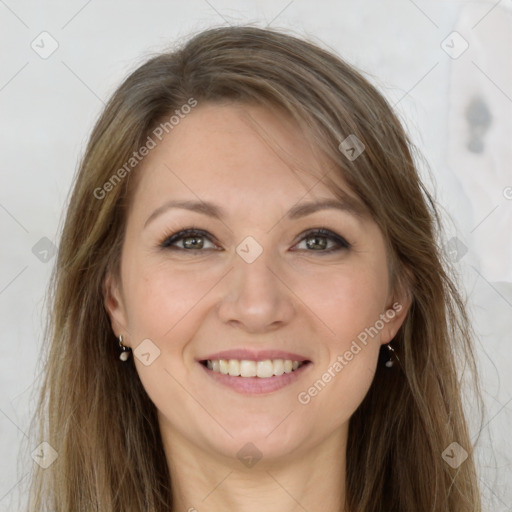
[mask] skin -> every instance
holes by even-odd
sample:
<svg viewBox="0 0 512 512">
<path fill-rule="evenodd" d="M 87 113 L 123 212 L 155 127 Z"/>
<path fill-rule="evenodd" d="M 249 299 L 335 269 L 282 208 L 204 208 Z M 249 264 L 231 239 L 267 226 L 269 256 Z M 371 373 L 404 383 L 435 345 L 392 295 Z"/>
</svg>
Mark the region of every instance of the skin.
<svg viewBox="0 0 512 512">
<path fill-rule="evenodd" d="M 144 160 L 128 217 L 119 278 L 107 276 L 105 303 L 114 330 L 132 350 L 148 338 L 161 353 L 148 367 L 134 356 L 136 368 L 147 393 L 156 406 L 175 497 L 174 511 L 260 511 L 266 506 L 285 512 L 303 507 L 310 512 L 343 510 L 348 420 L 366 395 L 374 376 L 380 345 L 391 340 L 404 320 L 409 304 L 390 290 L 385 245 L 380 229 L 371 218 L 335 209 L 320 210 L 295 220 L 284 216 L 295 204 L 337 197 L 319 178 L 325 173 L 325 162 L 320 161 L 296 127 L 284 116 L 261 107 L 236 104 L 201 104 L 185 117 Z M 279 349 L 300 354 L 312 362 L 292 384 L 272 393 L 247 396 L 214 382 L 197 360 L 215 352 L 235 348 Z M 352 341 L 398 301 L 403 307 L 306 406 L 298 402 L 298 393 L 306 391 L 351 345 Z M 226 214 L 222 221 L 195 211 L 173 208 L 161 212 L 144 225 L 153 212 L 171 199 L 199 200 L 220 204 Z M 213 236 L 200 238 L 204 248 L 183 249 L 183 239 L 175 243 L 176 250 L 158 247 L 169 235 L 188 227 L 200 228 Z M 321 237 L 320 249 L 305 231 L 323 227 L 343 237 L 352 246 L 328 253 L 321 242 L 337 248 L 336 241 Z M 252 236 L 264 250 L 254 262 L 248 264 L 235 250 L 247 236 Z M 246 467 L 236 455 L 248 443 L 255 445 L 263 457 L 252 467 Z M 353 197 L 341 178 L 331 171 L 330 175 Z"/>
</svg>

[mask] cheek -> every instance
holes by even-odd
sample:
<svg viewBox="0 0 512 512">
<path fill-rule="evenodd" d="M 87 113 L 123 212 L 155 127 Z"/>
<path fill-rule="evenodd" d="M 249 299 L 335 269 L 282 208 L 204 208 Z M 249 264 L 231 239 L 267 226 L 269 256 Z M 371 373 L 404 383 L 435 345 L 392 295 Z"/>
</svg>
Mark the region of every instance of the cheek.
<svg viewBox="0 0 512 512">
<path fill-rule="evenodd" d="M 370 286 L 367 288 L 363 287 L 361 281 L 354 283 L 351 278 L 346 280 L 350 282 L 339 282 L 337 292 L 321 311 L 325 322 L 335 334 L 334 336 L 324 336 L 322 340 L 325 355 L 315 368 L 298 398 L 300 404 L 305 405 L 310 414 L 320 420 L 327 431 L 332 431 L 347 422 L 366 396 L 374 377 L 380 348 L 379 332 L 371 329 L 379 318 L 381 302 L 375 298 L 377 290 Z"/>
<path fill-rule="evenodd" d="M 317 290 L 323 289 L 323 293 L 316 292 L 313 299 L 317 303 L 311 308 L 319 312 L 322 319 L 336 335 L 324 337 L 324 342 L 328 356 L 315 371 L 299 401 L 312 411 L 325 422 L 326 428 L 333 429 L 348 420 L 363 400 L 372 382 L 375 373 L 380 347 L 379 331 L 374 328 L 385 308 L 387 295 L 387 273 L 376 263 L 375 265 L 351 266 L 350 271 L 333 273 L 327 278 L 319 280 Z"/>
<path fill-rule="evenodd" d="M 170 336 L 169 332 L 174 330 L 181 324 L 185 324 L 189 314 L 200 302 L 203 297 L 216 281 L 206 273 L 202 275 L 192 272 L 183 271 L 179 272 L 167 265 L 150 262 L 138 264 L 135 259 L 126 266 L 126 295 L 128 299 L 129 324 L 133 332 L 143 336 L 158 339 Z"/>
<path fill-rule="evenodd" d="M 315 379 L 301 397 L 302 403 L 310 402 L 304 407 L 309 408 L 309 413 L 316 417 L 321 418 L 324 425 L 328 430 L 333 430 L 346 423 L 361 404 L 369 389 L 374 377 L 377 361 L 377 352 L 368 350 L 364 350 L 358 354 L 354 355 L 352 360 L 349 361 L 340 353 L 342 363 L 338 360 L 339 365 L 333 364 L 326 368 L 323 374 L 315 375 Z"/>
<path fill-rule="evenodd" d="M 158 347 L 159 355 L 147 366 L 135 357 L 137 372 L 142 384 L 155 406 L 177 425 L 183 423 L 182 429 L 185 433 L 187 415 L 182 413 L 190 408 L 190 396 L 179 383 L 188 382 L 193 364 L 183 355 L 188 349 L 189 340 L 193 339 L 200 326 L 200 301 L 216 281 L 192 272 L 173 270 L 170 265 L 132 258 L 125 265 L 125 295 L 127 296 L 129 329 L 136 346 L 141 340 L 150 339 Z"/>
<path fill-rule="evenodd" d="M 311 309 L 318 311 L 319 315 L 335 334 L 333 337 L 336 341 L 337 348 L 341 350 L 362 332 L 374 325 L 384 311 L 387 294 L 387 276 L 376 267 L 367 266 L 360 269 L 356 267 L 347 268 L 347 271 L 334 272 L 317 282 L 314 288 L 315 292 L 311 296 Z"/>
</svg>

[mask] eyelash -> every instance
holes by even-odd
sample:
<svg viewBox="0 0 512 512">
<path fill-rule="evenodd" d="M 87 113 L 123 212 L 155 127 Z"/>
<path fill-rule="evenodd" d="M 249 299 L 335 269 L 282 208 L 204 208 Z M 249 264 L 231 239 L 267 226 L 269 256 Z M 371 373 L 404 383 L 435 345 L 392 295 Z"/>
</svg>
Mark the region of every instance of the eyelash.
<svg viewBox="0 0 512 512">
<path fill-rule="evenodd" d="M 204 252 L 204 250 L 213 250 L 211 249 L 186 249 L 172 245 L 177 242 L 190 237 L 202 237 L 207 238 L 210 242 L 215 243 L 213 237 L 203 230 L 198 228 L 191 227 L 174 233 L 169 233 L 165 235 L 163 240 L 159 245 L 160 248 L 182 251 L 193 252 Z M 325 254 L 343 250 L 347 250 L 351 248 L 351 244 L 342 237 L 327 229 L 323 228 L 315 228 L 302 233 L 300 240 L 296 243 L 299 243 L 306 239 L 316 236 L 329 239 L 337 244 L 338 247 L 322 250 L 304 250 L 307 252 L 315 252 Z"/>
</svg>

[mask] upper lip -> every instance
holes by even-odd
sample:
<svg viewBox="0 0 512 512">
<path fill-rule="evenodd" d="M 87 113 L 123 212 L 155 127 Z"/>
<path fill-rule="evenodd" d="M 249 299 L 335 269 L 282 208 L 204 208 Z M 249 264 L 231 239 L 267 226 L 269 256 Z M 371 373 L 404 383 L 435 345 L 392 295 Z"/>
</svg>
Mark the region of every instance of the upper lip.
<svg viewBox="0 0 512 512">
<path fill-rule="evenodd" d="M 298 354 L 274 349 L 264 350 L 234 349 L 217 352 L 200 359 L 198 361 L 227 359 L 261 361 L 265 360 L 280 359 L 304 362 L 309 360 L 305 357 Z"/>
</svg>

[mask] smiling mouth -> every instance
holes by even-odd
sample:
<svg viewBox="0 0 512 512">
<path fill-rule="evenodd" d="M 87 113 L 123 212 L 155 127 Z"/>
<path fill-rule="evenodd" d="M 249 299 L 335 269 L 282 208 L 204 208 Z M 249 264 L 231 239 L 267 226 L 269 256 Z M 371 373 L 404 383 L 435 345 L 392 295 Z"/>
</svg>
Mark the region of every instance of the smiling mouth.
<svg viewBox="0 0 512 512">
<path fill-rule="evenodd" d="M 266 379 L 282 375 L 286 373 L 291 373 L 309 363 L 309 361 L 296 361 L 288 359 L 270 359 L 259 361 L 250 360 L 224 359 L 218 359 L 216 360 L 207 360 L 201 361 L 201 364 L 213 372 L 235 377 L 248 378 L 259 377 L 257 378 Z"/>
</svg>

